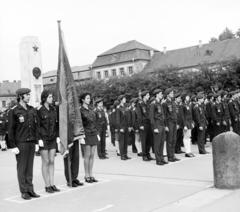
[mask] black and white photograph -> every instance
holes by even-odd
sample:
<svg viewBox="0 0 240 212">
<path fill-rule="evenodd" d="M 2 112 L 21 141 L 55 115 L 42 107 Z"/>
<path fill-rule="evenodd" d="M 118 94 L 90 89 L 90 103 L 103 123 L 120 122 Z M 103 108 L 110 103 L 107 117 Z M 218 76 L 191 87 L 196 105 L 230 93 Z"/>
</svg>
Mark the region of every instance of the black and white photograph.
<svg viewBox="0 0 240 212">
<path fill-rule="evenodd" d="M 0 11 L 0 184 L 0 212 L 176 212 L 240 212 L 240 206 L 240 1 L 235 0 L 58 0 L 10 0 L 1 2 Z"/>
</svg>

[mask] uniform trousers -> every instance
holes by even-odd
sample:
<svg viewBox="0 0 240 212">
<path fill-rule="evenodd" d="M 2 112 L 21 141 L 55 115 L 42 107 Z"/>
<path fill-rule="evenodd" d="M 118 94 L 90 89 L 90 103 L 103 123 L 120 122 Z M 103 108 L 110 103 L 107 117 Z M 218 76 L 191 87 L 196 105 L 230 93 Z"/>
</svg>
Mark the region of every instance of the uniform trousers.
<svg viewBox="0 0 240 212">
<path fill-rule="evenodd" d="M 164 143 L 166 138 L 165 133 L 165 128 L 164 126 L 160 126 L 159 128 L 158 126 L 159 133 L 155 133 L 155 131 L 153 135 L 154 141 L 154 148 L 156 160 L 156 162 L 160 162 L 163 161 L 164 158 L 163 153 Z"/>
<path fill-rule="evenodd" d="M 168 126 L 169 130 L 167 133 L 167 153 L 168 159 L 174 159 L 175 157 L 175 149 L 177 134 L 177 126 L 176 122 L 169 122 Z"/>
<path fill-rule="evenodd" d="M 119 132 L 119 145 L 120 155 L 123 156 L 127 156 L 128 139 L 128 137 L 129 133 L 128 133 L 127 129 L 124 129 L 124 132 Z"/>
<path fill-rule="evenodd" d="M 107 129 L 103 128 L 99 130 L 100 141 L 98 143 L 97 148 L 98 156 L 101 157 L 105 156 L 106 152 L 105 153 L 106 147 L 106 130 Z"/>
<path fill-rule="evenodd" d="M 146 156 L 150 155 L 150 151 L 152 140 L 152 131 L 150 123 L 150 121 L 148 122 L 146 122 L 142 125 L 144 126 L 144 130 L 139 129 L 140 133 L 140 138 L 141 142 L 142 152 L 143 157 Z"/>
<path fill-rule="evenodd" d="M 203 130 L 200 130 L 198 127 L 197 135 L 198 133 L 198 138 L 197 142 L 199 151 L 199 153 L 202 153 L 206 151 L 205 148 L 205 136 L 206 130 L 204 127 Z"/>
</svg>

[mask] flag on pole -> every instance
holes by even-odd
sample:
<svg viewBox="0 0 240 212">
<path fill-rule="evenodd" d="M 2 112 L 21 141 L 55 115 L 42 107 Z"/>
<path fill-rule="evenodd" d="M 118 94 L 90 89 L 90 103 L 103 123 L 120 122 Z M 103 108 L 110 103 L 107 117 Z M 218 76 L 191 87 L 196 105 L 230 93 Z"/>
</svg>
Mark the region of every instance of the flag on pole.
<svg viewBox="0 0 240 212">
<path fill-rule="evenodd" d="M 82 123 L 81 115 L 79 105 L 76 88 L 71 69 L 67 55 L 64 43 L 61 28 L 60 21 L 58 21 L 59 45 L 58 63 L 57 76 L 57 99 L 59 103 L 59 133 L 61 144 L 61 154 L 65 154 L 68 149 L 72 146 L 74 141 L 80 138 L 84 135 L 84 131 Z"/>
</svg>

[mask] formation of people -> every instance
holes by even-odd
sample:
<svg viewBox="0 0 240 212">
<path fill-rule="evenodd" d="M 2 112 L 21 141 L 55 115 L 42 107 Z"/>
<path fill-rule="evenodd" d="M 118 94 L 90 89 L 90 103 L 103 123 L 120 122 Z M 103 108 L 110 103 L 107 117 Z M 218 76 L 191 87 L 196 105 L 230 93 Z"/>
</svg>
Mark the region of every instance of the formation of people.
<svg viewBox="0 0 240 212">
<path fill-rule="evenodd" d="M 158 88 L 151 91 L 142 91 L 138 97 L 130 97 L 123 94 L 115 100 L 108 113 L 104 110 L 103 98 L 96 98 L 93 104 L 91 93 L 85 93 L 80 96 L 80 110 L 85 134 L 84 138 L 75 140 L 69 150 L 68 157 L 64 157 L 64 173 L 68 186 L 75 187 L 84 185 L 78 180 L 80 148 L 84 157 L 85 183 L 92 183 L 99 182 L 93 175 L 94 156 L 97 148 L 98 159 L 108 159 L 106 149 L 106 135 L 108 124 L 110 128 L 111 142 L 121 160 L 127 160 L 131 159 L 128 154 L 128 146 L 132 146 L 132 152 L 137 154 L 144 161 L 156 160 L 156 165 L 165 165 L 171 162 L 179 161 L 175 154 L 185 153 L 185 157 L 194 157 L 191 148 L 193 142 L 198 145 L 199 154 L 207 154 L 205 144 L 207 140 L 211 142 L 214 137 L 223 132 L 230 131 L 240 134 L 240 100 L 239 91 L 227 92 L 222 90 L 215 93 L 207 93 L 200 92 L 195 95 L 185 92 L 180 92 L 170 88 L 163 90 Z M 48 90 L 44 90 L 41 95 L 41 105 L 38 109 L 29 105 L 30 95 L 30 89 L 26 88 L 17 89 L 17 104 L 12 108 L 0 113 L 0 145 L 2 150 L 10 149 L 16 155 L 18 183 L 22 198 L 28 200 L 32 198 L 37 198 L 41 196 L 35 193 L 33 185 L 33 165 L 35 152 L 39 150 L 42 161 L 42 174 L 45 185 L 45 191 L 49 193 L 60 192 L 54 182 L 54 163 L 56 152 L 60 145 L 59 130 L 59 108 L 54 102 L 52 93 Z M 164 151 L 166 145 L 166 158 Z"/>
</svg>

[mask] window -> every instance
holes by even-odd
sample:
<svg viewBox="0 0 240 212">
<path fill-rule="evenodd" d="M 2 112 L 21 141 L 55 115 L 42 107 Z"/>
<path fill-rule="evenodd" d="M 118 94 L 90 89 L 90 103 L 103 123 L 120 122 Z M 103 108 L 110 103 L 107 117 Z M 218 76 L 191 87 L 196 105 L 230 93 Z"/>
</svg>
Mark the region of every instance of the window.
<svg viewBox="0 0 240 212">
<path fill-rule="evenodd" d="M 125 73 L 124 68 L 120 68 L 120 72 L 121 76 L 125 76 Z"/>
<path fill-rule="evenodd" d="M 132 75 L 133 73 L 133 67 L 131 66 L 128 67 L 129 75 Z"/>
<path fill-rule="evenodd" d="M 108 70 L 105 70 L 104 72 L 105 78 L 108 78 L 109 75 Z"/>
<path fill-rule="evenodd" d="M 116 69 L 112 69 L 112 76 L 117 76 Z"/>
<path fill-rule="evenodd" d="M 101 79 L 101 72 L 97 72 L 97 78 L 100 79 Z"/>
</svg>

